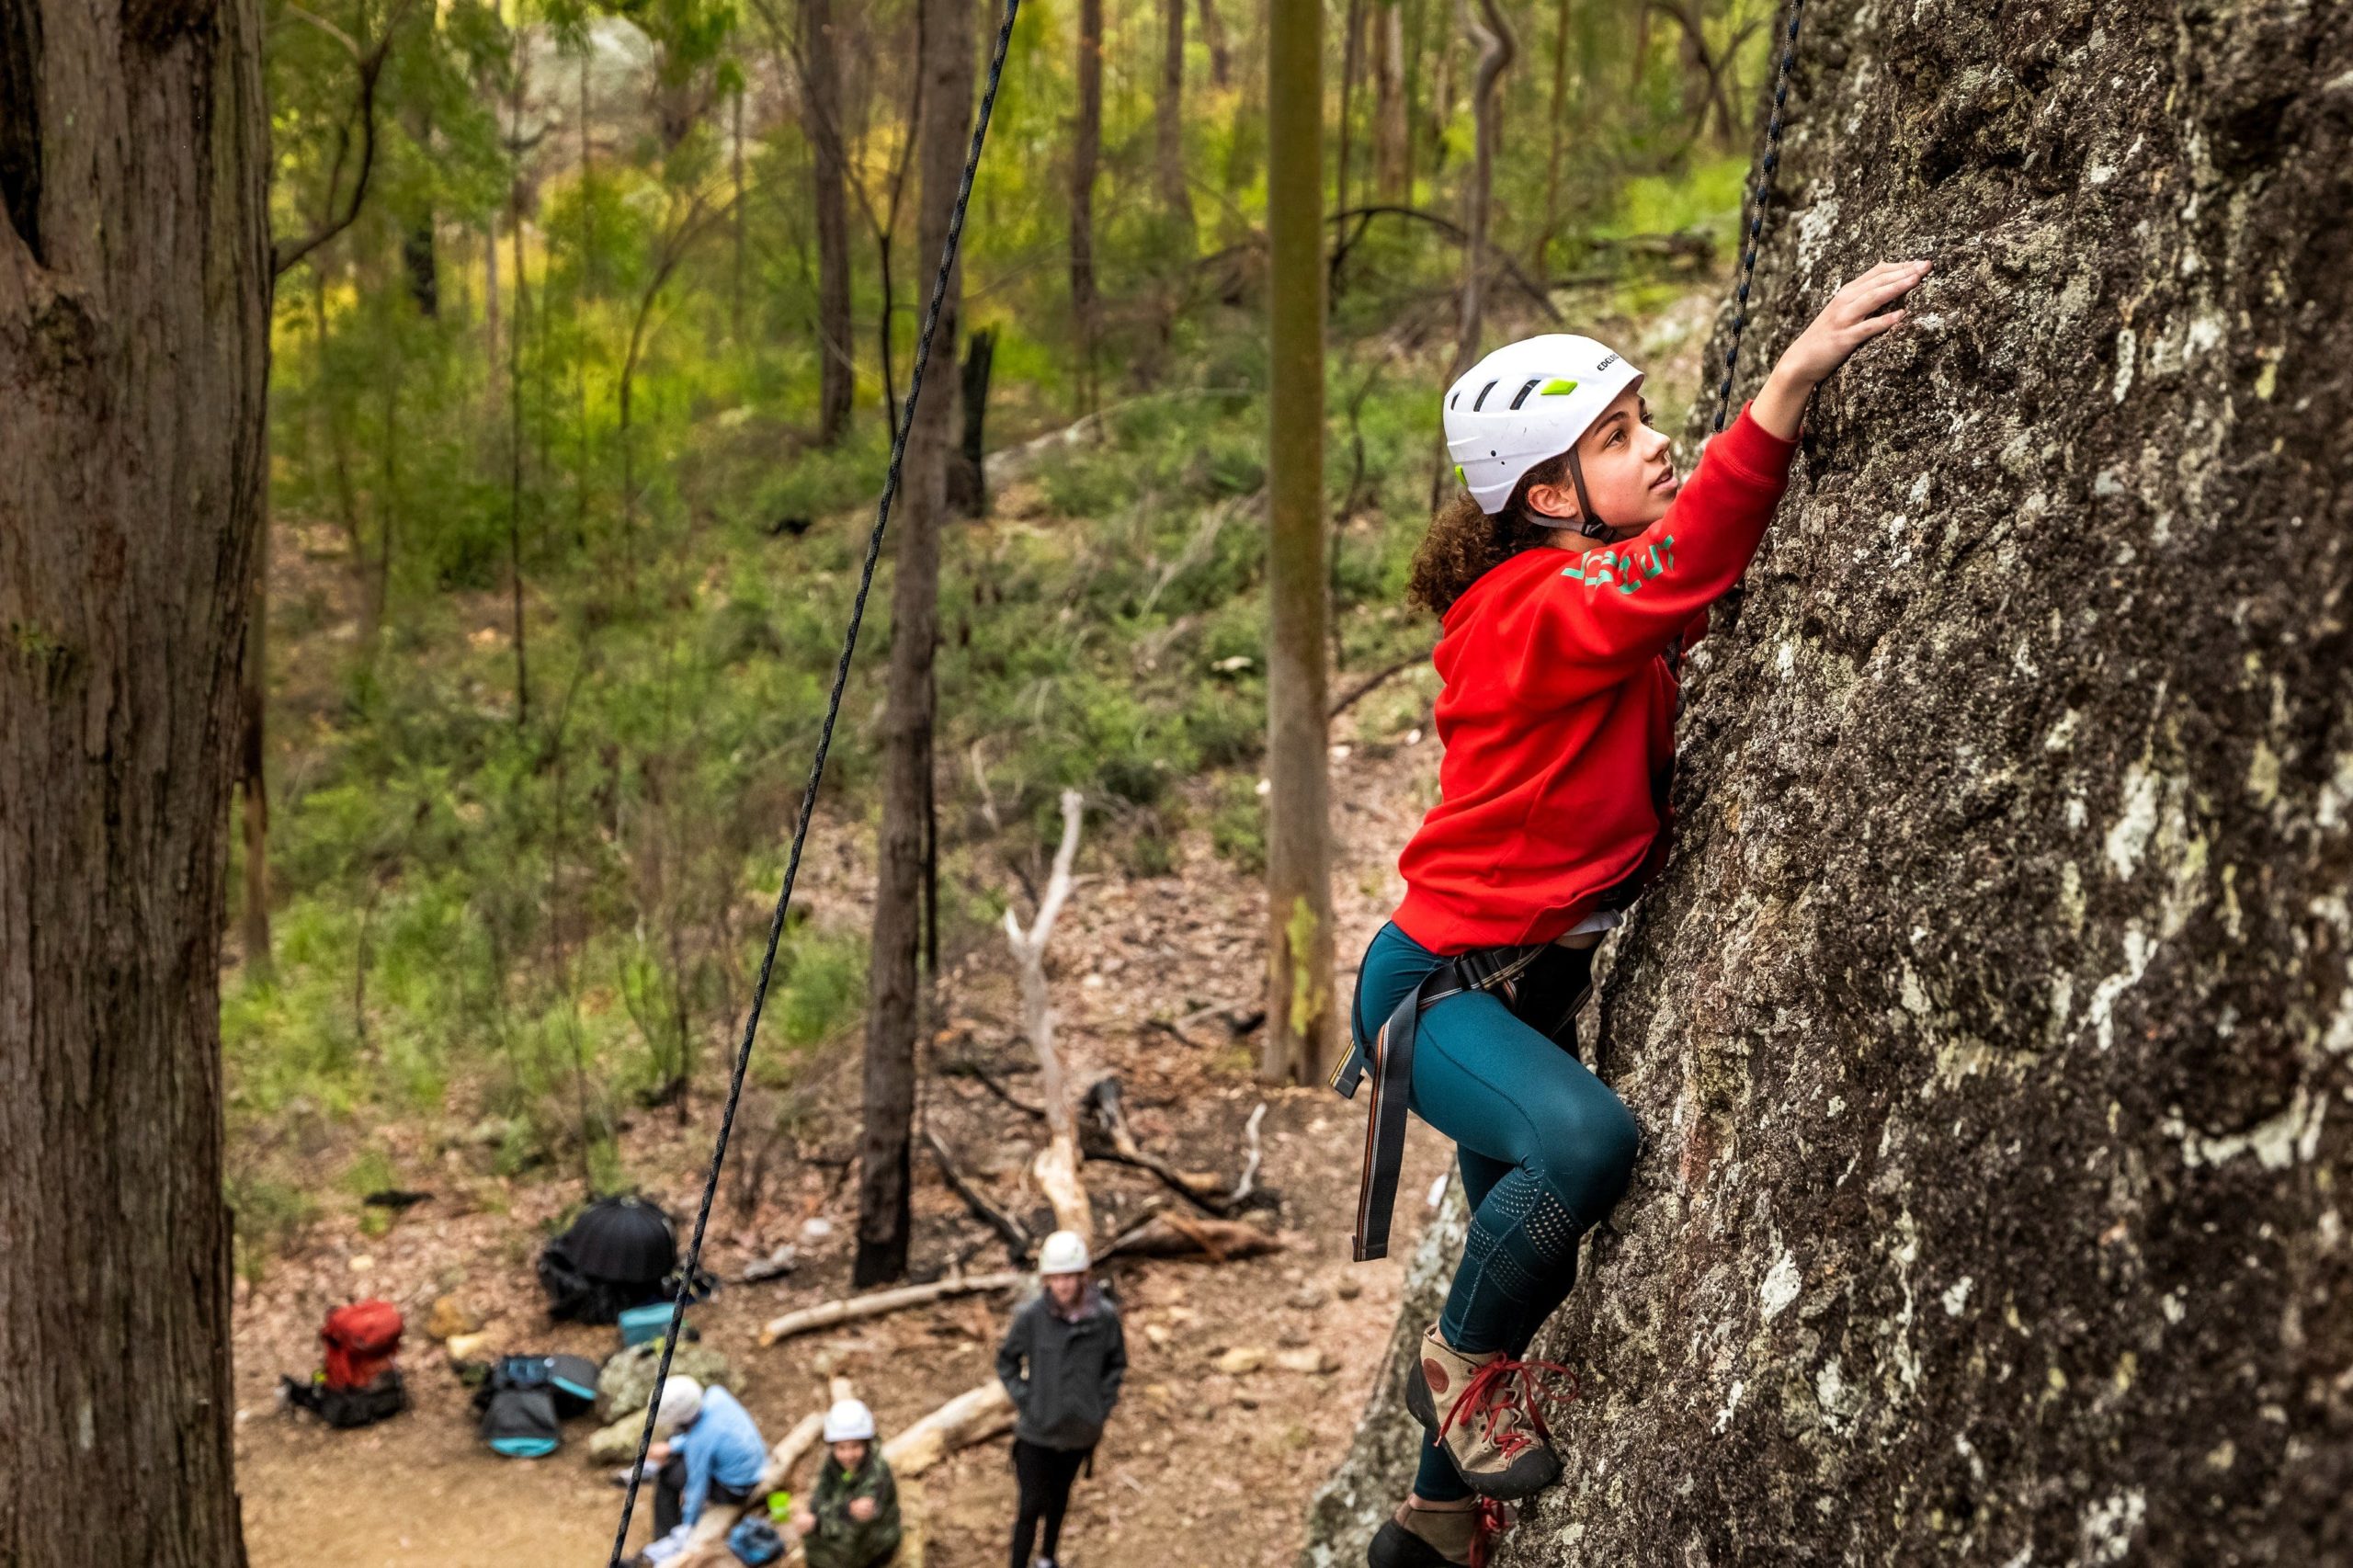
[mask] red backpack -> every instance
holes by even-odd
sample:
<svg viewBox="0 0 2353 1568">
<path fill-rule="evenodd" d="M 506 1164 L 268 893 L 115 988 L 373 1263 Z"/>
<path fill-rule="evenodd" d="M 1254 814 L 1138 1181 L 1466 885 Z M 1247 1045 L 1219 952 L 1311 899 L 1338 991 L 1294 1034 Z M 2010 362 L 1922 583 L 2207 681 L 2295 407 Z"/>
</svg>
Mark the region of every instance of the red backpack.
<svg viewBox="0 0 2353 1568">
<path fill-rule="evenodd" d="M 319 1334 L 324 1347 L 325 1384 L 330 1390 L 363 1390 L 393 1365 L 404 1327 L 401 1312 L 392 1301 L 369 1300 L 340 1307 L 328 1314 Z"/>
</svg>

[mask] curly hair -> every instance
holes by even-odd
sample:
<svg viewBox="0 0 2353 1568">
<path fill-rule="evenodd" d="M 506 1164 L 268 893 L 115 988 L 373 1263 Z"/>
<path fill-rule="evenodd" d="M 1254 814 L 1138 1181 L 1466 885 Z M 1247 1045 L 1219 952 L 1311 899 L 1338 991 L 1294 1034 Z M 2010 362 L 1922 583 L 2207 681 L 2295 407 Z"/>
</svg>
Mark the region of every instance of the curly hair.
<svg viewBox="0 0 2353 1568">
<path fill-rule="evenodd" d="M 1414 558 L 1407 590 L 1407 600 L 1441 617 L 1480 576 L 1503 562 L 1528 550 L 1543 546 L 1557 529 L 1540 522 L 1527 500 L 1533 486 L 1558 483 L 1566 472 L 1565 453 L 1540 462 L 1523 475 L 1503 509 L 1490 517 L 1466 492 L 1460 492 L 1438 510 Z"/>
</svg>

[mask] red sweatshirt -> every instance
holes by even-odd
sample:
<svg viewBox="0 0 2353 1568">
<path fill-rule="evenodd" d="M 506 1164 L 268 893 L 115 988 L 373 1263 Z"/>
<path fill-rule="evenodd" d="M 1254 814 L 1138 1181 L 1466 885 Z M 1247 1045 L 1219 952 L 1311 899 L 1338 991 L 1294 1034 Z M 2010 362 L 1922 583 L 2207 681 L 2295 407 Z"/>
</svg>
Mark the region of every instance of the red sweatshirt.
<svg viewBox="0 0 2353 1568">
<path fill-rule="evenodd" d="M 1399 860 L 1409 892 L 1392 918 L 1412 939 L 1437 953 L 1550 941 L 1578 925 L 1610 890 L 1648 880 L 1665 850 L 1677 682 L 1664 654 L 1678 635 L 1688 643 L 1704 630 L 1707 606 L 1737 581 L 1756 549 L 1784 489 L 1793 446 L 1768 434 L 1746 412 L 1713 442 L 1665 515 L 1635 539 L 1578 553 L 1546 548 L 1529 549 L 1486 572 L 1446 612 L 1433 662 L 1444 683 L 1435 716 L 1441 744 L 1440 798 Z"/>
</svg>

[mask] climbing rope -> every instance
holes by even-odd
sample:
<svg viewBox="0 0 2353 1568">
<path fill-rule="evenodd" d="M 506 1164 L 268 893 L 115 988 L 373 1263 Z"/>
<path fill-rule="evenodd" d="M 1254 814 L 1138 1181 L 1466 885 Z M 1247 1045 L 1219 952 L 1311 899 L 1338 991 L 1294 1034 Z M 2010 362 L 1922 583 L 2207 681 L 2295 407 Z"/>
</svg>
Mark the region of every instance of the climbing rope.
<svg viewBox="0 0 2353 1568">
<path fill-rule="evenodd" d="M 1747 309 L 1766 214 L 1773 196 L 1790 75 L 1794 62 L 1803 0 L 1790 0 L 1767 136 L 1767 147 L 1756 181 L 1745 236 L 1741 278 L 1735 293 L 1735 313 L 1718 393 L 1719 403 L 1711 430 L 1721 433 L 1727 418 L 1743 334 L 1748 323 Z"/>
<path fill-rule="evenodd" d="M 775 905 L 724 1106 L 661 1352 L 608 1567 L 620 1568 L 655 1426 L 660 1390 L 667 1378 L 699 1259 L 803 850 L 892 504 L 901 482 L 904 460 L 936 329 L 939 322 L 1020 1 L 1006 0 L 935 280 L 920 331 L 903 413 L 893 437 L 891 456 L 824 720 L 798 812 L 783 881 Z"/>
</svg>

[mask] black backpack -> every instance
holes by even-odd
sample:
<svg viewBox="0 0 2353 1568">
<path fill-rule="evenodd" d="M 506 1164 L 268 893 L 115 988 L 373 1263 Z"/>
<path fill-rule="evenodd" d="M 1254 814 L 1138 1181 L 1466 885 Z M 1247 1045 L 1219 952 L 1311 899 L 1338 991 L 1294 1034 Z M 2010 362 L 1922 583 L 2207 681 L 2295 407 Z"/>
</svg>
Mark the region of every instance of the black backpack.
<svg viewBox="0 0 2353 1568">
<path fill-rule="evenodd" d="M 282 1392 L 290 1405 L 307 1410 L 334 1428 L 347 1429 L 369 1426 L 401 1414 L 410 1404 L 398 1369 L 386 1369 L 368 1383 L 357 1388 L 335 1388 L 323 1379 L 311 1383 L 301 1383 L 290 1378 L 281 1378 Z"/>
<path fill-rule="evenodd" d="M 498 1392 L 512 1391 L 547 1390 L 558 1418 L 569 1418 L 587 1414 L 595 1408 L 598 1370 L 595 1363 L 585 1358 L 569 1355 L 522 1355 L 504 1357 L 493 1364 L 489 1374 L 476 1396 L 476 1408 L 484 1410 Z"/>
<path fill-rule="evenodd" d="M 486 1384 L 479 1432 L 486 1445 L 504 1457 L 538 1458 L 553 1452 L 560 1444 L 561 1433 L 552 1390 L 549 1387 L 490 1389 Z"/>
</svg>

